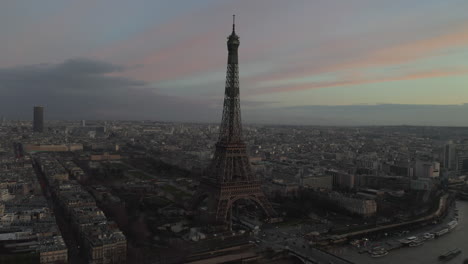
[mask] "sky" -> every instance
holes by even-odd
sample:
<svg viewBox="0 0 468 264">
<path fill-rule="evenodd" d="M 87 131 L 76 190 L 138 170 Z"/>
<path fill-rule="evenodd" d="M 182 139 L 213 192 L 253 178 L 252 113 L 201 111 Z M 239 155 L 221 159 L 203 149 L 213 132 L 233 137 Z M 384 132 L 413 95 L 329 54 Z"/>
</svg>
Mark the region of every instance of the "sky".
<svg viewBox="0 0 468 264">
<path fill-rule="evenodd" d="M 44 105 L 46 119 L 77 119 L 148 120 L 191 122 L 220 122 L 227 57 L 226 38 L 231 32 L 232 14 L 236 14 L 236 32 L 240 36 L 239 61 L 241 100 L 243 121 L 249 123 L 325 125 L 429 125 L 468 126 L 468 1 L 464 0 L 235 0 L 98 0 L 59 0 L 19 1 L 0 1 L 0 114 L 9 119 L 31 119 L 33 105 Z"/>
</svg>

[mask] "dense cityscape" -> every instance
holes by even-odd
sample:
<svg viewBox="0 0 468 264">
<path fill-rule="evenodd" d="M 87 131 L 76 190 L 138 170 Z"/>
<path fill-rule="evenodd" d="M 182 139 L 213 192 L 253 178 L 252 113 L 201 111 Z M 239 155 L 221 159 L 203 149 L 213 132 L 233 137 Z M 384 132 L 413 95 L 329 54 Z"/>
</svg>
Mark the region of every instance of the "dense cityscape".
<svg viewBox="0 0 468 264">
<path fill-rule="evenodd" d="M 398 254 L 398 248 L 410 243 L 404 240 L 406 233 L 431 228 L 433 234 L 443 240 L 445 226 L 455 218 L 455 200 L 468 198 L 464 175 L 468 172 L 468 145 L 465 128 L 423 127 L 329 127 L 245 125 L 244 136 L 252 169 L 262 182 L 262 188 L 282 220 L 278 223 L 262 223 L 262 212 L 257 204 L 238 203 L 230 232 L 214 232 L 198 221 L 197 213 L 188 209 L 204 170 L 210 164 L 220 125 L 205 124 L 168 123 L 148 121 L 49 121 L 43 126 L 43 113 L 46 109 L 40 108 L 41 114 L 36 116 L 34 129 L 29 121 L 2 120 L 1 132 L 2 262 L 11 263 L 21 260 L 40 258 L 40 263 L 126 263 L 193 263 L 248 260 L 262 263 L 283 262 L 292 254 L 311 261 L 329 259 L 335 263 L 349 263 L 331 252 L 352 242 L 357 251 L 370 249 L 370 258 L 378 245 L 393 254 Z M 394 243 L 380 243 L 387 235 Z M 420 236 L 421 243 L 427 238 Z"/>
<path fill-rule="evenodd" d="M 276 264 L 425 263 L 468 263 L 468 177 L 468 126 L 390 125 L 281 125 L 282 122 L 243 122 L 240 109 L 261 101 L 243 101 L 239 57 L 240 40 L 234 14 L 227 41 L 227 63 L 223 99 L 208 95 L 203 102 L 222 101 L 220 122 L 141 120 L 122 118 L 102 118 L 97 114 L 95 119 L 53 118 L 57 105 L 50 107 L 32 93 L 27 96 L 35 102 L 24 110 L 19 105 L 15 111 L 29 113 L 31 118 L 15 118 L 2 107 L 0 123 L 0 263 L 83 264 L 122 264 L 126 263 L 171 264 L 185 263 Z M 104 85 L 108 80 L 115 87 L 148 85 L 119 75 L 125 68 L 113 65 L 76 59 L 47 69 L 63 73 L 71 69 L 86 72 L 83 76 L 48 74 L 46 84 L 67 78 L 84 90 L 93 82 Z M 8 94 L 21 85 L 21 73 L 0 69 L 0 93 L 4 87 Z M 36 65 L 18 69 L 23 72 L 33 72 L 34 80 L 40 80 L 47 70 Z M 177 107 L 186 112 L 195 111 L 197 103 L 185 99 Z M 112 113 L 117 110 L 104 104 L 100 114 Z M 403 78 L 409 81 L 428 74 L 417 73 Z M 106 94 L 109 98 L 122 96 L 118 91 Z M 430 47 L 446 45 L 447 41 L 436 41 Z M 64 88 L 64 92 L 79 96 L 80 92 Z M 124 110 L 133 104 L 129 101 L 119 105 Z M 361 76 L 361 72 L 346 72 L 346 76 Z M 339 86 L 346 82 L 332 81 L 330 87 Z M 80 109 L 73 108 L 74 116 L 81 116 Z M 172 101 L 174 97 L 167 96 L 161 101 Z M 63 101 L 66 109 L 74 102 Z M 304 89 L 288 87 L 287 92 Z M 134 64 L 130 68 L 138 69 L 142 65 Z M 448 75 L 432 71 L 430 75 Z M 129 97 L 139 92 L 134 88 Z M 187 49 L 176 47 L 177 53 Z M 93 107 L 92 97 L 87 107 Z"/>
</svg>

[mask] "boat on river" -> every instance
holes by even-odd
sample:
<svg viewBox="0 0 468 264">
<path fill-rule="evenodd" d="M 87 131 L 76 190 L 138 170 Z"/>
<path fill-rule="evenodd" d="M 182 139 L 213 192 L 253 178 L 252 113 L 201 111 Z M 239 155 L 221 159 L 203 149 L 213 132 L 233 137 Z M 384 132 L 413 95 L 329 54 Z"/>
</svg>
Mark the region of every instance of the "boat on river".
<svg viewBox="0 0 468 264">
<path fill-rule="evenodd" d="M 461 253 L 461 250 L 457 248 L 452 250 L 451 250 L 442 255 L 439 256 L 439 260 L 449 260 L 453 258 Z"/>
<path fill-rule="evenodd" d="M 423 236 L 424 240 L 430 240 L 435 238 L 435 235 L 432 233 L 425 233 Z"/>
<path fill-rule="evenodd" d="M 414 236 L 412 236 L 399 240 L 400 243 L 406 246 L 407 246 L 414 242 L 418 240 L 418 237 Z"/>
<path fill-rule="evenodd" d="M 453 230 L 458 224 L 458 221 L 456 220 L 454 220 L 452 221 L 447 224 L 449 231 Z"/>
<path fill-rule="evenodd" d="M 418 238 L 419 239 L 416 239 L 409 243 L 409 246 L 412 247 L 420 246 L 420 245 L 424 244 L 424 241 L 423 240 Z"/>
<path fill-rule="evenodd" d="M 447 228 L 445 228 L 441 230 L 436 232 L 435 234 L 437 238 L 438 237 L 439 237 L 449 232 L 449 229 Z"/>
<path fill-rule="evenodd" d="M 377 248 L 372 249 L 370 253 L 371 257 L 376 258 L 382 257 L 387 255 L 388 253 L 389 252 L 385 249 L 381 247 L 377 247 Z"/>
</svg>

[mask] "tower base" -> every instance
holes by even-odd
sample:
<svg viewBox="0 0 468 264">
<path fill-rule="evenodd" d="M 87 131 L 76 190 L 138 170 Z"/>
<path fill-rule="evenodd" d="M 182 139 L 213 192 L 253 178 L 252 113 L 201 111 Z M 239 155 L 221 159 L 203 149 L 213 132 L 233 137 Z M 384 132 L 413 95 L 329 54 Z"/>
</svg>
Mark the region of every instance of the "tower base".
<svg viewBox="0 0 468 264">
<path fill-rule="evenodd" d="M 259 182 L 233 182 L 222 184 L 214 183 L 206 179 L 201 182 L 193 201 L 192 209 L 196 208 L 200 202 L 207 198 L 207 210 L 201 216 L 202 221 L 208 224 L 225 230 L 231 228 L 232 207 L 235 202 L 242 199 L 249 200 L 255 202 L 258 206 L 262 208 L 266 216 L 266 222 L 278 222 L 279 219 L 264 193 Z"/>
</svg>

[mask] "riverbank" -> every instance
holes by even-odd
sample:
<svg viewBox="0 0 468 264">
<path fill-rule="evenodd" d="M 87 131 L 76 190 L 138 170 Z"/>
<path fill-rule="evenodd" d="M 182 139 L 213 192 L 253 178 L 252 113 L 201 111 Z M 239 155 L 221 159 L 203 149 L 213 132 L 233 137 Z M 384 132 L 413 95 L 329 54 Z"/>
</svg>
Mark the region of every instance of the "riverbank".
<svg viewBox="0 0 468 264">
<path fill-rule="evenodd" d="M 390 233 L 396 230 L 404 228 L 407 229 L 420 229 L 421 226 L 424 226 L 433 221 L 437 221 L 441 218 L 445 218 L 448 211 L 449 206 L 453 205 L 453 198 L 449 194 L 445 194 L 440 197 L 437 209 L 431 213 L 427 215 L 403 222 L 399 222 L 382 225 L 377 225 L 374 227 L 364 229 L 346 233 L 326 236 L 319 239 L 315 241 L 315 244 L 322 247 L 331 246 L 336 246 L 339 244 L 347 243 L 351 241 L 351 239 L 367 237 L 378 237 L 384 234 Z"/>
<path fill-rule="evenodd" d="M 348 245 L 331 249 L 329 250 L 331 253 L 356 263 L 378 263 L 389 263 L 419 263 L 424 264 L 439 263 L 438 256 L 452 249 L 457 248 L 462 250 L 461 254 L 455 257 L 454 263 L 459 263 L 468 258 L 468 201 L 456 201 L 456 207 L 458 210 L 458 225 L 450 232 L 436 239 L 428 240 L 422 245 L 415 247 L 404 247 L 392 250 L 385 256 L 378 258 L 373 258 L 368 254 L 359 254 L 359 249 L 353 246 Z M 370 242 L 372 243 L 384 245 L 388 241 L 401 239 L 410 236 L 418 235 L 440 227 L 439 225 L 425 227 L 404 235 L 406 237 L 394 237 Z M 455 216 L 451 210 L 450 214 L 439 224 L 445 225 Z"/>
</svg>

